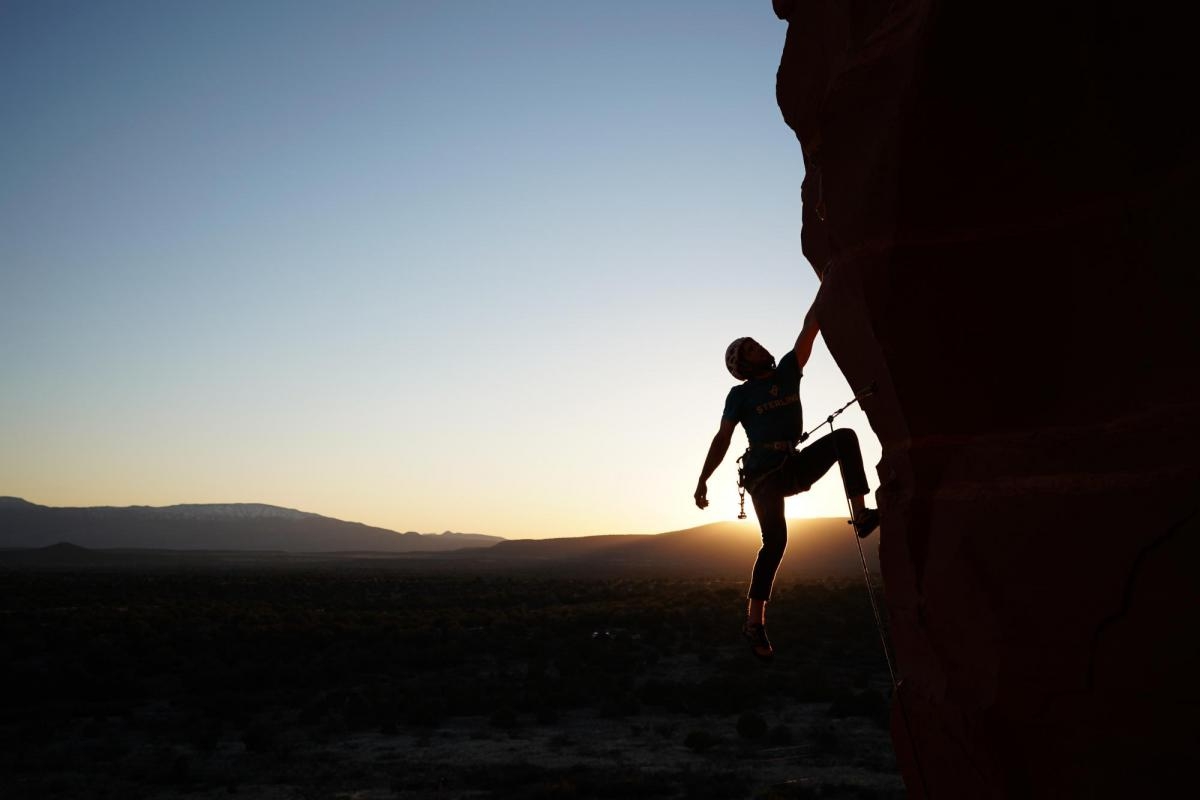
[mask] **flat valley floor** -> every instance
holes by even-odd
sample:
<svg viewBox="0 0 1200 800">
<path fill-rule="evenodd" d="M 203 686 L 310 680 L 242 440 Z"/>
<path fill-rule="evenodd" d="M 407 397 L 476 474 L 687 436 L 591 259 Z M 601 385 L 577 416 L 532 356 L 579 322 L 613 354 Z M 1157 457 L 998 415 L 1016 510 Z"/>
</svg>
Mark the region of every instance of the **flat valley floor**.
<svg viewBox="0 0 1200 800">
<path fill-rule="evenodd" d="M 745 584 L 732 580 L 549 579 L 532 576 L 412 575 L 358 565 L 351 568 L 6 571 L 0 574 L 0 795 L 25 798 L 903 798 L 887 727 L 889 682 L 865 587 L 848 581 L 779 585 L 768 625 L 780 655 L 769 665 L 757 663 L 739 637 Z"/>
</svg>

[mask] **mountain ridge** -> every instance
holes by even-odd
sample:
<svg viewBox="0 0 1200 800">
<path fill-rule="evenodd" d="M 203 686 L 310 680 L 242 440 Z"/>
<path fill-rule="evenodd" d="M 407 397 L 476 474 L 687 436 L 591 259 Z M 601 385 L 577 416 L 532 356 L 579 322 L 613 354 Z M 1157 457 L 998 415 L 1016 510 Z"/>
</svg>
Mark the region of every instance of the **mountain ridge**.
<svg viewBox="0 0 1200 800">
<path fill-rule="evenodd" d="M 168 506 L 106 506 L 62 507 L 42 506 L 17 497 L 0 496 L 0 548 L 37 548 L 65 542 L 89 549 L 246 550 L 276 550 L 306 552 L 370 551 L 375 552 L 416 552 L 446 550 L 497 543 L 502 537 L 483 534 L 446 531 L 439 533 L 400 532 L 295 509 L 257 503 L 180 504 Z"/>
<path fill-rule="evenodd" d="M 748 576 L 761 542 L 759 530 L 753 522 L 719 521 L 700 526 L 656 534 L 618 534 L 547 539 L 505 540 L 485 548 L 465 548 L 435 556 L 442 563 L 486 569 L 504 568 L 530 572 L 551 569 L 558 575 L 577 575 Z M 854 577 L 862 572 L 853 532 L 843 518 L 788 519 L 789 546 L 780 575 L 786 578 Z M 862 542 L 863 554 L 871 570 L 878 571 L 878 537 Z"/>
<path fill-rule="evenodd" d="M 542 539 L 506 539 L 478 534 L 432 534 L 402 533 L 264 504 L 188 504 L 168 508 L 168 514 L 155 507 L 51 508 L 0 497 L 0 564 L 51 567 L 145 565 L 293 565 L 319 562 L 379 566 L 396 570 L 425 572 L 538 574 L 579 577 L 746 577 L 762 540 L 754 522 L 718 521 L 691 528 L 655 534 L 614 534 Z M 781 569 L 781 578 L 855 577 L 862 574 L 854 534 L 843 518 L 789 519 L 789 549 Z M 878 571 L 878 535 L 863 544 L 869 568 Z"/>
</svg>

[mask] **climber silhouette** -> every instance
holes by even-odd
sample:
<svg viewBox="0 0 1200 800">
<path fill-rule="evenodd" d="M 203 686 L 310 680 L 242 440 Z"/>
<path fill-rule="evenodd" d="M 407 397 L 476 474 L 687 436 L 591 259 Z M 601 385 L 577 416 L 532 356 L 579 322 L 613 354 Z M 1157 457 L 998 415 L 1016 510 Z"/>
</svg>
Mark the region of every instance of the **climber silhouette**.
<svg viewBox="0 0 1200 800">
<path fill-rule="evenodd" d="M 711 443 L 693 498 L 700 509 L 707 507 L 707 480 L 724 459 L 737 423 L 743 424 L 749 446 L 743 457 L 743 485 L 751 497 L 761 530 L 762 544 L 753 567 L 744 635 L 757 658 L 770 659 L 775 653 L 766 633 L 765 610 L 788 537 L 784 512 L 785 498 L 808 490 L 835 463 L 840 463 L 846 491 L 854 514 L 853 523 L 859 537 L 866 537 L 878 526 L 879 511 L 865 507 L 864 500 L 868 487 L 857 437 L 849 428 L 836 429 L 800 451 L 796 449 L 804 434 L 799 384 L 819 328 L 814 312 L 810 307 L 793 349 L 784 355 L 777 366 L 771 354 L 752 338 L 742 337 L 729 344 L 724 358 L 731 375 L 743 382 L 729 390 L 719 428 Z"/>
</svg>

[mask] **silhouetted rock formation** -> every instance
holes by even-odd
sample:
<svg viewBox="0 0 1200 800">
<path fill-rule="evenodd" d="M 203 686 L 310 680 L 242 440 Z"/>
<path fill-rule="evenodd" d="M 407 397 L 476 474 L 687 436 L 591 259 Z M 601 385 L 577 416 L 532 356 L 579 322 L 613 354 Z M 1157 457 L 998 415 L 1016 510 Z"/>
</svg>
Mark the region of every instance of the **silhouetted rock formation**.
<svg viewBox="0 0 1200 800">
<path fill-rule="evenodd" d="M 1194 28 L 1159 6 L 1132 3 L 1004 4 L 855 0 L 775 1 L 775 10 L 790 23 L 778 78 L 779 106 L 805 152 L 803 248 L 824 281 L 819 315 L 826 342 L 854 387 L 878 381 L 879 392 L 862 404 L 883 444 L 881 563 L 905 703 L 931 798 L 1146 796 L 1191 776 L 1200 666 L 1195 635 L 1200 423 L 1194 235 L 1198 192 Z M 895 703 L 892 732 L 912 796 L 925 794 Z"/>
</svg>

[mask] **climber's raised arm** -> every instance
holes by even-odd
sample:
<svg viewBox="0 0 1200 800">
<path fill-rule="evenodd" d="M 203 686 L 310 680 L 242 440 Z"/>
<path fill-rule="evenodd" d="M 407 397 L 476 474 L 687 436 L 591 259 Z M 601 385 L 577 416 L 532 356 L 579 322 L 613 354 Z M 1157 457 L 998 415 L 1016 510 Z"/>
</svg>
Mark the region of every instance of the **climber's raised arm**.
<svg viewBox="0 0 1200 800">
<path fill-rule="evenodd" d="M 796 340 L 794 348 L 794 354 L 801 372 L 803 372 L 805 366 L 810 357 L 815 339 L 819 331 L 819 324 L 816 317 L 814 304 L 807 312 L 800 332 Z"/>
</svg>

